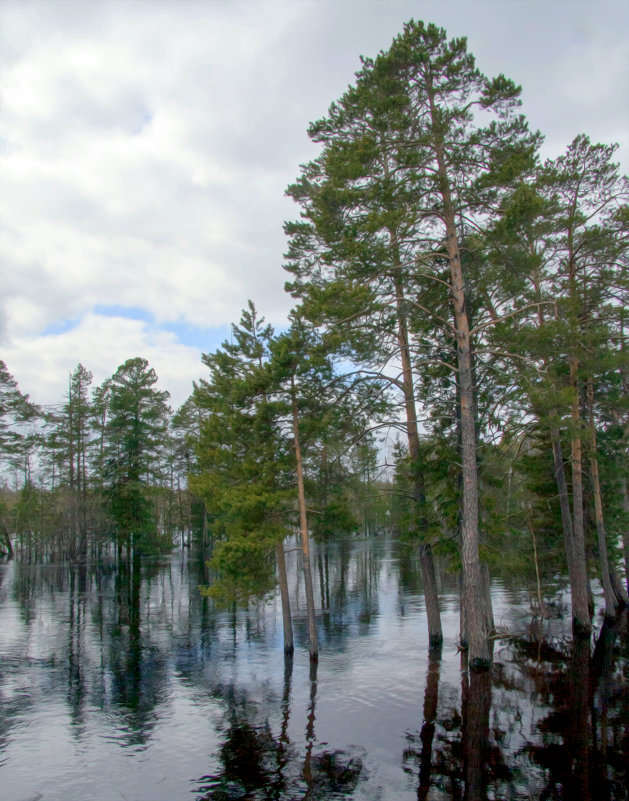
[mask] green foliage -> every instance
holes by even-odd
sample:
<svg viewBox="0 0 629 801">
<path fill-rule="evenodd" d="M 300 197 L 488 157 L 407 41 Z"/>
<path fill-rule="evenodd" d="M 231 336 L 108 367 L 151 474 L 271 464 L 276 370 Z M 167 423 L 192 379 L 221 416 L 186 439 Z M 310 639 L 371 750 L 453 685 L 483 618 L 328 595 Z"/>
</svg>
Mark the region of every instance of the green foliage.
<svg viewBox="0 0 629 801">
<path fill-rule="evenodd" d="M 157 375 L 145 359 L 139 357 L 125 361 L 112 376 L 108 409 L 109 416 L 106 425 L 105 478 L 112 516 L 116 524 L 119 542 L 137 553 L 152 553 L 162 546 L 147 489 L 159 460 L 159 454 L 166 436 L 169 410 L 167 404 L 168 392 L 156 390 Z"/>
</svg>

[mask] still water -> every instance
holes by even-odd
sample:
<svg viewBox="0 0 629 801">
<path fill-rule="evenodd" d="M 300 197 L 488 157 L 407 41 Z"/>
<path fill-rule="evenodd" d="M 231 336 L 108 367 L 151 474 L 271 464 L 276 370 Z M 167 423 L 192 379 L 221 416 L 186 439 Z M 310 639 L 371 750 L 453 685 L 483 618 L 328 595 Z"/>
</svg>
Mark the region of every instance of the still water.
<svg viewBox="0 0 629 801">
<path fill-rule="evenodd" d="M 290 554 L 289 575 L 296 625 L 296 650 L 293 660 L 284 660 L 280 600 L 274 596 L 243 609 L 216 610 L 197 590 L 204 581 L 203 561 L 179 554 L 146 563 L 136 577 L 110 567 L 0 565 L 0 800 L 5 801 L 227 801 L 234 799 L 365 799 L 387 801 L 415 799 L 627 799 L 629 752 L 629 655 L 626 619 L 596 634 L 592 642 L 573 647 L 568 636 L 569 615 L 552 617 L 532 631 L 529 594 L 503 578 L 493 580 L 495 623 L 522 637 L 496 641 L 491 674 L 467 675 L 457 649 L 458 607 L 456 580 L 441 577 L 444 644 L 440 654 L 429 655 L 418 561 L 412 551 L 387 538 L 318 547 L 313 557 L 321 652 L 315 671 L 308 660 L 305 601 L 296 553 Z"/>
</svg>

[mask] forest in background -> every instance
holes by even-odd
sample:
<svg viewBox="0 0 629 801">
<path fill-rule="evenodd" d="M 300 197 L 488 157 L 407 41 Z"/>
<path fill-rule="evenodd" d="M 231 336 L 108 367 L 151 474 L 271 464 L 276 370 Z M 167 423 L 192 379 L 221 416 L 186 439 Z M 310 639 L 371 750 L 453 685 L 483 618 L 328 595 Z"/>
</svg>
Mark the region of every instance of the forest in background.
<svg viewBox="0 0 629 801">
<path fill-rule="evenodd" d="M 291 612 L 283 585 L 284 540 L 299 532 L 308 590 L 308 540 L 393 530 L 419 548 L 430 640 L 436 647 L 442 638 L 435 566 L 461 575 L 461 639 L 477 667 L 490 661 L 488 639 L 494 628 L 488 578 L 493 569 L 515 570 L 532 589 L 541 614 L 546 604 L 538 588 L 557 574 L 569 574 L 574 632 L 590 636 L 592 607 L 591 578 L 601 580 L 608 616 L 627 600 L 620 573 L 629 574 L 628 420 L 626 331 L 629 183 L 614 161 L 616 146 L 596 144 L 580 133 L 557 159 L 540 159 L 541 138 L 519 112 L 519 88 L 502 75 L 489 80 L 478 71 L 464 39 L 448 40 L 444 30 L 411 21 L 387 51 L 363 62 L 352 86 L 308 132 L 321 151 L 287 190 L 299 208 L 299 219 L 286 224 L 288 290 L 295 302 L 287 328 L 277 335 L 250 303 L 225 344 L 202 358 L 207 370 L 184 405 L 174 414 L 152 368 L 141 358 L 130 359 L 96 389 L 82 364 L 70 376 L 67 395 L 56 409 L 41 410 L 25 397 L 3 363 L 0 375 L 0 455 L 5 477 L 0 504 L 0 537 L 6 552 L 24 559 L 96 558 L 108 552 L 125 559 L 192 542 L 214 546 L 212 564 L 220 577 L 209 590 L 217 597 L 242 599 L 265 592 L 278 578 L 283 599 L 285 649 L 292 650 Z M 310 654 L 317 655 L 314 601 L 309 598 Z"/>
</svg>

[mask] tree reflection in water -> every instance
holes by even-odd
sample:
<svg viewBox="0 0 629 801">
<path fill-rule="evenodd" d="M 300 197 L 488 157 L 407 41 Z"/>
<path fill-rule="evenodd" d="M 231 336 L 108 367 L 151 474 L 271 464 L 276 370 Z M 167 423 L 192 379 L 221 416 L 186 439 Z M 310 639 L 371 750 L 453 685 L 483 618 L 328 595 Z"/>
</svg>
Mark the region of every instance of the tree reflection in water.
<svg viewBox="0 0 629 801">
<path fill-rule="evenodd" d="M 222 770 L 214 774 L 202 777 L 198 792 L 202 793 L 199 801 L 262 801 L 266 799 L 280 801 L 321 801 L 338 799 L 352 794 L 363 772 L 362 756 L 349 754 L 342 750 L 315 751 L 315 710 L 317 686 L 317 662 L 310 663 L 310 697 L 306 725 L 306 744 L 304 754 L 289 740 L 288 734 L 293 663 L 292 655 L 285 655 L 284 684 L 281 705 L 281 723 L 279 737 L 274 737 L 267 719 L 263 724 L 256 724 L 256 707 L 245 699 L 238 699 L 236 693 L 232 691 L 226 694 L 228 725 L 218 756 Z"/>
<path fill-rule="evenodd" d="M 102 801 L 191 798 L 213 801 L 224 799 L 360 799 L 440 801 L 484 799 L 552 801 L 628 801 L 629 729 L 629 659 L 626 611 L 615 625 L 605 624 L 594 641 L 571 642 L 568 619 L 553 618 L 525 637 L 499 640 L 490 674 L 470 674 L 453 649 L 458 617 L 452 614 L 442 655 L 414 640 L 422 617 L 418 561 L 387 540 L 360 543 L 330 544 L 319 555 L 315 576 L 320 580 L 322 655 L 317 674 L 310 675 L 303 650 L 283 664 L 276 600 L 218 612 L 197 591 L 203 576 L 196 563 L 172 559 L 98 567 L 0 565 L 2 627 L 0 663 L 0 761 L 3 798 L 26 798 L 43 791 L 53 801 L 90 797 L 90 786 L 102 787 Z M 518 612 L 510 623 L 527 618 L 526 595 L 497 582 L 496 595 Z M 38 753 L 40 776 L 71 776 L 75 786 L 68 793 L 61 780 L 38 779 L 33 770 L 33 749 L 39 741 L 55 745 Z M 456 597 L 455 581 L 444 579 L 444 608 Z M 298 644 L 308 641 L 302 615 L 296 629 Z M 295 557 L 292 568 L 295 584 L 299 576 Z"/>
<path fill-rule="evenodd" d="M 452 687 L 443 686 L 440 699 L 440 654 L 430 652 L 424 698 L 422 724 L 419 733 L 407 733 L 408 746 L 402 755 L 406 773 L 417 775 L 417 800 L 484 801 L 488 799 L 538 799 L 544 801 L 627 801 L 629 794 L 629 718 L 627 616 L 625 611 L 613 625 L 605 621 L 592 651 L 589 639 L 550 643 L 519 639 L 510 642 L 489 672 L 468 671 L 464 652 L 462 656 L 461 713 L 452 704 Z M 536 716 L 528 705 L 529 698 L 543 714 Z"/>
</svg>

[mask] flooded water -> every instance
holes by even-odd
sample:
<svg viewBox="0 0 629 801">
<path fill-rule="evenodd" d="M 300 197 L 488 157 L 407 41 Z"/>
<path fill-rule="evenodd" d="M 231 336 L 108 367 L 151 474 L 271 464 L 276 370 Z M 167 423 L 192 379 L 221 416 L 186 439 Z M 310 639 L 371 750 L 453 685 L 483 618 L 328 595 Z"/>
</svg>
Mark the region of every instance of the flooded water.
<svg viewBox="0 0 629 801">
<path fill-rule="evenodd" d="M 230 801 L 234 799 L 431 799 L 627 799 L 629 752 L 629 657 L 626 619 L 601 632 L 600 618 L 592 643 L 570 644 L 569 615 L 543 622 L 544 643 L 536 642 L 529 628 L 531 613 L 528 593 L 498 578 L 492 583 L 496 623 L 523 637 L 496 641 L 491 674 L 467 674 L 458 651 L 458 593 L 454 578 L 441 577 L 445 642 L 440 654 L 429 654 L 418 561 L 409 549 L 383 538 L 315 548 L 314 563 L 321 653 L 316 671 L 309 664 L 303 584 L 293 552 L 289 577 L 296 620 L 296 650 L 292 661 L 283 659 L 280 599 L 273 597 L 244 609 L 217 610 L 197 592 L 203 580 L 203 563 L 178 555 L 144 564 L 139 574 L 64 565 L 0 564 L 0 798 L 4 801 Z"/>
</svg>

